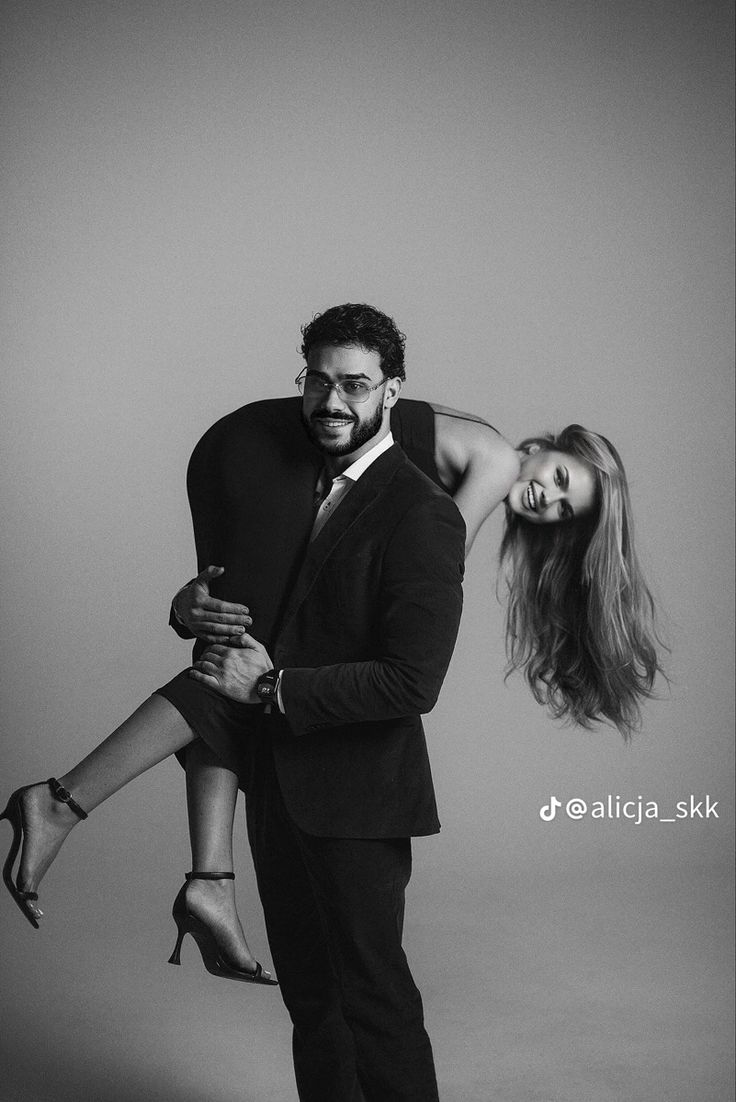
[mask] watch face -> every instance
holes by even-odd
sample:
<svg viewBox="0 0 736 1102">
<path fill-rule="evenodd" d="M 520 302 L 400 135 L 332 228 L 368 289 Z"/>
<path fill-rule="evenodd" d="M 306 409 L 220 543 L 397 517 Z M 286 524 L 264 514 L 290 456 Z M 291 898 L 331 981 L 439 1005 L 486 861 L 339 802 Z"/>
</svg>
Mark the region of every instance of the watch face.
<svg viewBox="0 0 736 1102">
<path fill-rule="evenodd" d="M 275 695 L 275 691 L 277 678 L 274 673 L 268 673 L 260 677 L 257 686 L 257 692 L 260 697 L 265 700 L 271 700 Z"/>
</svg>

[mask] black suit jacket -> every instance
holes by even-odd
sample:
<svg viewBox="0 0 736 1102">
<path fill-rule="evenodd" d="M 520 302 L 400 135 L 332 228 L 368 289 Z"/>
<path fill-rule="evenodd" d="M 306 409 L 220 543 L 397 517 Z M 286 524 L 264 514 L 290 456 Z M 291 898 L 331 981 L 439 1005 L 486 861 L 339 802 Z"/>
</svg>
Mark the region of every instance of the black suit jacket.
<svg viewBox="0 0 736 1102">
<path fill-rule="evenodd" d="M 287 807 L 299 825 L 310 834 L 349 837 L 385 837 L 430 834 L 439 829 L 426 744 L 420 716 L 434 706 L 453 651 L 461 614 L 465 526 L 452 500 L 414 467 L 396 444 L 372 464 L 311 543 L 287 603 L 272 655 L 276 668 L 283 669 L 282 694 L 287 724 L 277 721 L 274 751 L 277 773 Z"/>
<path fill-rule="evenodd" d="M 188 478 L 199 570 L 210 563 L 225 566 L 225 575 L 212 586 L 215 595 L 249 604 L 254 621 L 252 633 L 266 645 L 276 667 L 285 669 L 282 688 L 287 717 L 272 715 L 263 723 L 255 705 L 251 730 L 261 727 L 273 746 L 277 773 L 288 811 L 307 833 L 338 837 L 386 837 L 431 834 L 439 829 L 425 739 L 420 717 L 434 705 L 453 650 L 461 613 L 465 528 L 453 500 L 421 473 L 395 444 L 369 467 L 310 545 L 313 489 L 323 460 L 301 428 L 299 399 L 279 399 L 251 404 L 221 420 L 199 442 L 190 463 Z"/>
</svg>

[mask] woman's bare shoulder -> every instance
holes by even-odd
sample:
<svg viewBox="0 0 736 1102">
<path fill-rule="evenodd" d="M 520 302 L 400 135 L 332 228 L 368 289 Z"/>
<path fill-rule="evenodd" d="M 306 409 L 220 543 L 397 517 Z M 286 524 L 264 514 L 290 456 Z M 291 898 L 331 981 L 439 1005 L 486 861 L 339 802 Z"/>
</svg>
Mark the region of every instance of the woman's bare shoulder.
<svg viewBox="0 0 736 1102">
<path fill-rule="evenodd" d="M 479 481 L 509 486 L 518 473 L 518 457 L 513 447 L 497 430 L 480 416 L 433 403 L 428 403 L 435 414 L 435 457 L 438 470 L 444 485 L 455 488 L 471 469 Z"/>
<path fill-rule="evenodd" d="M 489 422 L 477 415 L 461 411 L 433 403 L 429 403 L 435 415 L 435 438 L 437 447 L 452 454 L 461 455 L 468 459 L 491 454 L 495 460 L 506 455 L 510 463 L 515 452 L 512 446 Z"/>
</svg>

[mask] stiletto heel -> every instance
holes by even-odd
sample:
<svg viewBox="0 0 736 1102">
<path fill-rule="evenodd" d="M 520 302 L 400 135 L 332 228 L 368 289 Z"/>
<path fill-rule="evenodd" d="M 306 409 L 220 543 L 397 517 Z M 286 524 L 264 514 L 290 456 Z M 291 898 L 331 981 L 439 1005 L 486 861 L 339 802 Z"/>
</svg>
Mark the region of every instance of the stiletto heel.
<svg viewBox="0 0 736 1102">
<path fill-rule="evenodd" d="M 38 898 L 37 892 L 20 890 L 13 878 L 12 870 L 16 857 L 21 849 L 25 834 L 25 825 L 23 816 L 22 793 L 36 785 L 29 785 L 18 789 L 12 793 L 5 809 L 0 815 L 0 819 L 6 819 L 10 824 L 13 831 L 13 839 L 3 867 L 2 877 L 6 887 L 21 911 L 34 928 L 39 929 L 38 919 L 26 906 L 26 902 L 35 902 Z M 54 778 L 50 778 L 47 783 L 55 799 L 67 804 L 79 819 L 87 819 L 87 814 L 76 802 L 68 791 Z"/>
<path fill-rule="evenodd" d="M 183 939 L 187 931 L 179 926 L 177 921 L 177 940 L 171 956 L 167 962 L 174 965 L 181 965 L 180 955 Z"/>
<path fill-rule="evenodd" d="M 168 963 L 180 965 L 181 946 L 185 936 L 188 932 L 197 944 L 204 966 L 209 973 L 216 976 L 250 983 L 274 986 L 278 985 L 278 981 L 265 972 L 260 963 L 256 962 L 256 967 L 252 971 L 235 967 L 227 963 L 222 957 L 213 934 L 203 921 L 190 913 L 186 901 L 186 891 L 189 881 L 199 879 L 234 879 L 233 872 L 192 872 L 186 874 L 185 881 L 174 902 L 172 913 L 177 929 L 177 941 Z"/>
<path fill-rule="evenodd" d="M 7 805 L 0 818 L 8 820 L 13 831 L 13 837 L 7 857 L 4 863 L 2 875 L 5 885 L 19 908 L 34 928 L 39 929 L 38 919 L 31 913 L 25 905 L 27 901 L 34 901 L 38 899 L 38 893 L 29 891 L 20 891 L 13 879 L 12 870 L 15 859 L 21 847 L 23 838 L 23 829 L 22 810 L 20 804 L 20 795 L 24 789 L 19 789 L 11 795 Z"/>
</svg>

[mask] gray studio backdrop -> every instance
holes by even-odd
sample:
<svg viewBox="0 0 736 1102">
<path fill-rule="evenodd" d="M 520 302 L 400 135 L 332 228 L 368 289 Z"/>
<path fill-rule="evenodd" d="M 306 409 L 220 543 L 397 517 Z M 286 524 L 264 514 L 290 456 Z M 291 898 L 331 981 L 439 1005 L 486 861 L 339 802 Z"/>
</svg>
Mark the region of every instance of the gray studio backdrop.
<svg viewBox="0 0 736 1102">
<path fill-rule="evenodd" d="M 249 400 L 292 393 L 301 323 L 336 301 L 370 301 L 394 316 L 408 335 L 408 394 L 483 414 L 511 439 L 576 420 L 610 436 L 628 464 L 641 555 L 663 611 L 671 686 L 644 709 L 643 732 L 627 750 L 615 732 L 562 729 L 534 703 L 518 676 L 503 684 L 502 610 L 494 592 L 501 517 L 487 523 L 468 562 L 465 621 L 440 703 L 427 721 L 444 833 L 416 844 L 406 943 L 422 989 L 446 1102 L 713 1102 L 729 1097 L 731 663 L 732 373 L 730 5 L 724 3 L 422 0 L 26 2 L 4 2 L 3 15 L 3 612 L 3 791 L 66 769 L 189 658 L 166 625 L 169 596 L 192 574 L 194 558 L 183 476 L 193 443 L 216 418 Z M 174 933 L 168 910 L 188 863 L 182 773 L 169 761 L 111 800 L 76 831 L 43 887 L 44 929 L 33 932 L 4 893 L 1 901 L 3 1102 L 170 1100 L 174 1102 L 285 1102 L 293 1098 L 287 1019 L 277 994 L 207 977 L 191 945 L 180 970 L 166 967 Z M 684 800 L 688 816 L 672 822 L 539 816 L 551 799 L 657 801 L 664 819 Z M 238 885 L 251 943 L 263 959 L 269 954 L 239 816 Z"/>
</svg>

